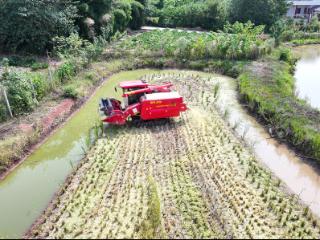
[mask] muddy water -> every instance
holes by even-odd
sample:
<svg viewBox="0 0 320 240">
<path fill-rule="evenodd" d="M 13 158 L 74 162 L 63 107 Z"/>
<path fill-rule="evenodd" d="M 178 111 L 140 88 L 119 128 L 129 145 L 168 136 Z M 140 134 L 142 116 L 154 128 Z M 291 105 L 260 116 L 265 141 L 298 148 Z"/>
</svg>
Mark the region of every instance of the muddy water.
<svg viewBox="0 0 320 240">
<path fill-rule="evenodd" d="M 251 147 L 257 158 L 275 174 L 279 178 L 286 184 L 290 191 L 300 196 L 300 199 L 309 206 L 312 211 L 320 217 L 320 171 L 314 168 L 297 157 L 286 145 L 280 144 L 275 139 L 270 139 L 270 135 L 266 131 L 252 116 L 251 118 L 237 100 L 236 82 L 231 79 L 228 82 L 224 76 L 220 81 L 223 90 L 218 103 L 221 109 L 227 108 L 229 113 L 228 120 L 231 126 L 238 126 L 236 130 L 239 136 L 243 137 L 247 144 Z"/>
<path fill-rule="evenodd" d="M 295 48 L 294 52 L 298 56 L 302 58 L 297 62 L 295 75 L 296 81 L 296 85 L 298 96 L 303 99 L 307 99 L 307 100 L 312 106 L 320 109 L 320 94 L 319 96 L 320 88 L 320 45 L 311 45 L 305 46 Z"/>
<path fill-rule="evenodd" d="M 54 194 L 59 188 L 72 169 L 83 156 L 83 149 L 85 145 L 85 140 L 89 130 L 98 119 L 97 104 L 99 98 L 106 95 L 111 96 L 115 94 L 113 88 L 119 81 L 135 79 L 146 74 L 160 72 L 149 70 L 140 70 L 131 72 L 124 72 L 113 76 L 107 83 L 103 85 L 81 110 L 74 115 L 62 128 L 55 133 L 21 165 L 0 184 L 0 237 L 21 237 L 22 235 L 45 208 Z M 237 100 L 236 82 L 232 79 L 217 75 L 214 75 L 221 84 L 221 91 L 218 105 L 223 109 L 227 108 L 229 112 L 229 121 L 231 125 L 238 124 L 237 132 L 244 137 L 249 144 L 254 143 L 253 150 L 259 159 L 277 175 L 294 193 L 299 194 L 302 200 L 309 204 L 312 210 L 320 216 L 320 185 L 319 176 L 315 170 L 305 164 L 284 146 L 268 138 L 269 136 L 261 126 L 242 109 Z"/>
<path fill-rule="evenodd" d="M 72 170 L 72 169 L 83 156 L 84 149 L 86 146 L 86 138 L 91 127 L 98 121 L 99 117 L 97 110 L 98 100 L 103 96 L 110 96 L 115 95 L 114 90 L 114 86 L 120 81 L 125 79 L 132 80 L 152 71 L 144 70 L 132 72 L 124 72 L 113 77 L 97 91 L 95 95 L 90 99 L 82 109 L 78 112 L 60 129 L 55 133 L 21 165 L 6 178 L 0 182 L 0 238 L 10 237 L 11 238 L 19 238 L 23 234 L 46 207 L 55 193 L 63 183 L 66 177 Z"/>
</svg>

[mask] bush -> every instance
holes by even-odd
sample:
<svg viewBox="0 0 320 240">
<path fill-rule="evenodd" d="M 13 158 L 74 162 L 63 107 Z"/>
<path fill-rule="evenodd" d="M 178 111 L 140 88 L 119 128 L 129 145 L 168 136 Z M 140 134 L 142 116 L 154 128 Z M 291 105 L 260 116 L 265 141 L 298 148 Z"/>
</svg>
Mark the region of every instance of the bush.
<svg viewBox="0 0 320 240">
<path fill-rule="evenodd" d="M 307 29 L 311 32 L 319 32 L 320 30 L 320 23 L 318 17 L 319 16 L 314 16 L 309 24 L 308 23 Z"/>
<path fill-rule="evenodd" d="M 36 97 L 38 101 L 42 99 L 46 94 L 48 89 L 48 85 L 46 81 L 43 76 L 44 75 L 38 74 L 32 74 L 31 76 L 30 74 L 32 84 L 33 84 L 34 89 L 36 93 Z"/>
<path fill-rule="evenodd" d="M 286 48 L 282 48 L 278 51 L 280 51 L 279 58 L 279 60 L 287 62 L 290 61 L 291 57 L 292 57 L 291 54 L 290 50 Z"/>
<path fill-rule="evenodd" d="M 81 38 L 78 34 L 72 34 L 68 37 L 58 37 L 54 38 L 54 47 L 53 52 L 55 56 L 59 56 L 60 58 L 64 58 L 68 59 L 73 62 L 76 68 L 81 68 L 89 65 L 92 61 L 97 59 L 102 53 L 107 42 L 102 38 L 98 38 L 92 43 L 86 40 Z"/>
<path fill-rule="evenodd" d="M 2 77 L 1 83 L 6 87 L 7 91 L 8 98 L 14 115 L 18 115 L 22 113 L 29 112 L 36 106 L 38 102 L 36 96 L 37 94 L 35 90 L 31 79 L 29 75 L 25 73 L 19 72 L 5 72 Z"/>
<path fill-rule="evenodd" d="M 289 63 L 290 66 L 293 66 L 295 64 L 296 60 L 293 55 L 290 49 L 286 48 L 280 48 L 279 51 L 279 60 L 282 61 Z"/>
<path fill-rule="evenodd" d="M 64 86 L 63 93 L 63 97 L 68 98 L 77 99 L 79 96 L 79 94 L 74 86 L 70 85 L 65 87 Z"/>
<path fill-rule="evenodd" d="M 59 66 L 60 67 L 56 70 L 56 74 L 59 81 L 63 83 L 67 81 L 71 80 L 72 77 L 75 76 L 76 72 L 76 66 L 72 63 L 69 61 L 68 61 Z"/>
</svg>

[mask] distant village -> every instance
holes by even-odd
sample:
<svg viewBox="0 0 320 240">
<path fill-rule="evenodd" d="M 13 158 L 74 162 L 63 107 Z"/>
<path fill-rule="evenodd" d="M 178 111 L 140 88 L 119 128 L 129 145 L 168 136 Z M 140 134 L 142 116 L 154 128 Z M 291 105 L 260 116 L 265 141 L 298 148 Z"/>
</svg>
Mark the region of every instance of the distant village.
<svg viewBox="0 0 320 240">
<path fill-rule="evenodd" d="M 317 15 L 320 20 L 320 0 L 290 0 L 288 1 L 290 5 L 290 6 L 287 13 L 287 17 L 292 18 L 298 21 L 303 21 L 310 22 L 313 17 Z"/>
</svg>

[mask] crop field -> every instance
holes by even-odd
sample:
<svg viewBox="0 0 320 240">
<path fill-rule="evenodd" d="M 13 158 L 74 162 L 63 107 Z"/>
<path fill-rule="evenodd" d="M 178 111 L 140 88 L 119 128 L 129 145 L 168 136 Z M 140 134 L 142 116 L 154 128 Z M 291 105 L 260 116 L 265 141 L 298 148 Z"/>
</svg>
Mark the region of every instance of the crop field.
<svg viewBox="0 0 320 240">
<path fill-rule="evenodd" d="M 262 167 L 249 150 L 234 134 L 221 115 L 216 111 L 215 103 L 220 94 L 218 81 L 214 76 L 200 75 L 190 72 L 172 72 L 146 75 L 142 78 L 150 82 L 173 82 L 180 94 L 184 96 L 190 109 L 178 119 L 143 122 L 133 122 L 123 127 L 109 127 L 106 131 L 106 136 L 98 140 L 77 169 L 68 179 L 48 208 L 28 233 L 26 237 L 43 238 L 320 238 L 319 220 L 298 201 L 298 197 L 286 193 L 285 186 Z"/>
<path fill-rule="evenodd" d="M 108 52 L 109 56 L 116 57 L 122 57 L 126 54 L 138 57 L 172 57 L 179 61 L 209 59 L 248 60 L 252 60 L 271 52 L 274 44 L 273 39 L 261 39 L 263 28 L 254 26 L 249 23 L 241 26 L 246 32 L 242 34 L 233 34 L 238 30 L 239 26 L 235 25 L 228 28 L 223 32 L 216 33 L 212 32 L 208 33 L 207 32 L 199 33 L 183 31 L 169 30 L 157 30 L 143 33 L 123 39 L 123 40 L 112 45 Z"/>
</svg>

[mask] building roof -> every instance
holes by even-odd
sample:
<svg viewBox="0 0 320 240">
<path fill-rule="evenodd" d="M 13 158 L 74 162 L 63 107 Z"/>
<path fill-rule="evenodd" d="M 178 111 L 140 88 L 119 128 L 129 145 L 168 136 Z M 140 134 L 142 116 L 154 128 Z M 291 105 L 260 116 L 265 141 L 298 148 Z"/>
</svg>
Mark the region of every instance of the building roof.
<svg viewBox="0 0 320 240">
<path fill-rule="evenodd" d="M 320 6 L 320 0 L 289 0 L 288 2 L 295 6 Z"/>
</svg>

